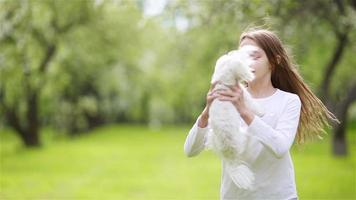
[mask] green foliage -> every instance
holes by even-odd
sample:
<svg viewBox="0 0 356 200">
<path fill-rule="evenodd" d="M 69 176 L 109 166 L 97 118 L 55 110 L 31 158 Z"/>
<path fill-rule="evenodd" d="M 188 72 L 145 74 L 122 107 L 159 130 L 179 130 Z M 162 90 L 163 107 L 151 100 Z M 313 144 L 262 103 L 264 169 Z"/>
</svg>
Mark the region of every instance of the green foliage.
<svg viewBox="0 0 356 200">
<path fill-rule="evenodd" d="M 238 46 L 239 35 L 248 25 L 266 25 L 277 31 L 300 66 L 300 70 L 305 80 L 316 92 L 320 85 L 324 68 L 329 61 L 336 43 L 333 23 L 339 19 L 341 29 L 348 24 L 354 25 L 355 12 L 350 6 L 346 7 L 347 15 L 339 16 L 334 4 L 322 1 L 304 2 L 271 0 L 267 1 L 232 1 L 228 0 L 186 1 L 167 1 L 166 9 L 158 16 L 148 17 L 143 15 L 144 1 L 74 1 L 69 5 L 65 1 L 45 0 L 1 1 L 0 12 L 1 42 L 0 59 L 0 97 L 7 107 L 14 108 L 23 122 L 28 106 L 25 101 L 29 91 L 38 91 L 40 120 L 46 125 L 72 132 L 86 130 L 98 124 L 112 122 L 141 122 L 156 126 L 168 123 L 189 123 L 195 120 L 205 105 L 205 96 L 209 88 L 210 80 L 216 60 L 219 56 Z M 351 32 L 349 44 L 333 79 L 332 90 L 339 99 L 347 92 L 345 88 L 349 86 L 354 76 L 353 69 L 356 63 L 352 54 L 355 50 L 355 32 Z M 39 69 L 51 45 L 56 46 L 55 53 L 44 73 Z M 313 12 L 318 5 L 329 11 L 328 18 L 323 18 L 325 12 Z M 176 26 L 183 20 L 189 25 L 183 29 Z M 4 106 L 0 106 L 0 112 L 4 113 Z M 0 117 L 2 124 L 7 120 Z"/>
<path fill-rule="evenodd" d="M 1 21 L 2 30 L 0 40 L 2 45 L 1 56 L 0 91 L 3 103 L 1 107 L 2 112 L 13 109 L 23 124 L 28 108 L 26 104 L 27 93 L 39 93 L 38 105 L 41 119 L 45 124 L 51 124 L 59 128 L 73 132 L 88 129 L 91 124 L 114 121 L 118 118 L 125 120 L 140 118 L 144 115 L 140 112 L 136 114 L 134 110 L 140 104 L 142 91 L 144 83 L 138 83 L 138 79 L 146 82 L 138 63 L 143 54 L 144 31 L 145 25 L 139 26 L 142 21 L 142 14 L 132 1 L 124 1 L 119 3 L 106 1 L 97 4 L 92 1 L 79 1 L 69 4 L 63 1 L 35 1 L 7 1 L 1 2 Z M 54 50 L 53 56 L 46 60 L 52 46 Z M 47 65 L 42 69 L 42 63 Z"/>
</svg>

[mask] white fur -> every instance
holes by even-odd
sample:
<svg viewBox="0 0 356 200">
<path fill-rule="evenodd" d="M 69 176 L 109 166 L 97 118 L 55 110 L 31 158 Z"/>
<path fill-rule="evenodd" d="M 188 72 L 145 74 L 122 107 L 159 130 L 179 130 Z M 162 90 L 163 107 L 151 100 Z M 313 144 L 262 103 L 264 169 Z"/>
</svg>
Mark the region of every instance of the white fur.
<svg viewBox="0 0 356 200">
<path fill-rule="evenodd" d="M 218 154 L 220 158 L 224 160 L 226 164 L 227 170 L 234 183 L 239 187 L 245 189 L 251 189 L 255 178 L 253 172 L 250 170 L 248 161 L 251 161 L 251 158 L 244 158 L 243 153 L 246 148 L 248 138 L 245 129 L 242 129 L 241 125 L 240 116 L 233 104 L 229 101 L 222 101 L 215 99 L 210 106 L 209 115 L 209 123 L 212 129 L 207 138 L 207 148 L 212 150 Z M 254 77 L 250 67 L 253 61 L 249 54 L 257 47 L 247 45 L 237 50 L 232 51 L 227 54 L 222 56 L 217 60 L 214 73 L 212 77 L 212 83 L 218 81 L 218 83 L 213 90 L 220 90 L 227 89 L 227 86 L 232 86 L 238 83 L 242 89 L 244 102 L 246 106 L 259 116 L 263 116 L 263 111 L 258 104 L 254 101 L 241 83 L 241 81 L 251 81 Z"/>
</svg>

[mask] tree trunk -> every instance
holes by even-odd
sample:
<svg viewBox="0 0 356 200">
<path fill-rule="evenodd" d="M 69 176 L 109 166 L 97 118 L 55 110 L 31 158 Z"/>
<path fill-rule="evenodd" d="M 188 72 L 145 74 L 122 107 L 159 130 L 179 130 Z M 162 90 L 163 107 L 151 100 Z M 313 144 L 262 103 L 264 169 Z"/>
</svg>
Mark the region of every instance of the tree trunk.
<svg viewBox="0 0 356 200">
<path fill-rule="evenodd" d="M 30 130 L 28 131 L 23 133 L 21 136 L 23 142 L 26 147 L 40 147 L 41 145 L 39 138 L 38 130 L 37 132 L 30 132 Z"/>
<path fill-rule="evenodd" d="M 348 37 L 348 32 L 344 32 L 341 36 L 338 36 L 338 42 L 337 46 L 334 51 L 331 59 L 327 65 L 323 77 L 325 78 L 322 80 L 321 87 L 321 91 L 320 97 L 321 95 L 321 100 L 327 105 L 331 104 L 330 103 L 330 97 L 329 90 L 332 77 L 337 66 L 340 61 L 345 49 L 347 45 Z"/>
<path fill-rule="evenodd" d="M 34 125 L 37 125 L 35 123 L 30 126 L 34 126 L 30 129 L 26 129 L 20 122 L 19 118 L 15 109 L 11 109 L 4 106 L 7 122 L 8 120 L 9 124 L 15 131 L 20 137 L 23 143 L 26 147 L 38 147 L 41 145 L 40 143 L 38 131 L 38 123 L 36 128 Z M 31 124 L 31 120 L 26 123 Z"/>
<path fill-rule="evenodd" d="M 85 113 L 85 116 L 88 122 L 88 129 L 92 129 L 101 125 L 105 124 L 105 119 L 99 114 L 98 113 L 94 115 L 91 115 L 87 113 Z"/>
<path fill-rule="evenodd" d="M 341 121 L 341 123 L 334 128 L 333 131 L 334 135 L 333 136 L 333 154 L 339 156 L 346 156 L 348 152 L 347 151 L 347 146 L 345 130 L 347 124 L 345 121 Z"/>
<path fill-rule="evenodd" d="M 334 135 L 333 140 L 333 151 L 334 155 L 340 156 L 344 156 L 347 155 L 347 143 L 346 136 L 347 116 L 347 112 L 352 103 L 356 100 L 356 81 L 351 88 L 349 90 L 346 97 L 340 103 L 337 107 L 338 108 L 336 114 L 340 122 L 340 124 L 336 125 L 333 130 Z"/>
<path fill-rule="evenodd" d="M 24 144 L 28 147 L 40 146 L 39 133 L 39 128 L 38 109 L 38 104 L 37 100 L 38 100 L 37 96 L 38 96 L 36 91 L 29 91 L 29 95 L 27 99 L 27 125 L 28 127 L 25 132 L 24 136 Z"/>
<path fill-rule="evenodd" d="M 333 139 L 332 144 L 333 154 L 339 156 L 343 156 L 347 155 L 347 145 L 345 136 L 347 121 L 347 111 L 349 107 L 350 101 L 349 97 L 351 93 L 345 97 L 344 101 L 338 104 L 331 98 L 330 91 L 330 84 L 336 68 L 338 64 L 341 60 L 343 54 L 347 46 L 349 38 L 348 37 L 349 30 L 347 29 L 342 33 L 337 35 L 338 42 L 335 48 L 332 56 L 330 60 L 325 69 L 324 78 L 322 81 L 320 90 L 321 94 L 320 95 L 321 99 L 328 108 L 329 110 L 333 111 L 337 118 L 339 119 L 340 123 L 333 126 Z"/>
</svg>

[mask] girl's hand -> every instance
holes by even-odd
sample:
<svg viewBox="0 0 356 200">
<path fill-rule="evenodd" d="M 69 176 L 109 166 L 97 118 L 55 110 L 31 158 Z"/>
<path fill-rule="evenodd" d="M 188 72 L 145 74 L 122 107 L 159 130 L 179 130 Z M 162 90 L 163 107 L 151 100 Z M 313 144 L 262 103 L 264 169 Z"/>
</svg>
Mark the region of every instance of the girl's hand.
<svg viewBox="0 0 356 200">
<path fill-rule="evenodd" d="M 243 111 L 246 109 L 247 109 L 244 103 L 243 98 L 243 92 L 239 85 L 237 84 L 231 87 L 229 88 L 231 89 L 218 91 L 217 92 L 220 96 L 218 99 L 221 101 L 230 101 L 236 108 L 239 112 Z"/>
<path fill-rule="evenodd" d="M 230 90 L 218 91 L 216 92 L 220 95 L 218 99 L 221 101 L 230 101 L 235 107 L 240 114 L 241 116 L 248 125 L 252 122 L 254 115 L 246 106 L 244 102 L 243 95 L 243 90 L 241 89 L 239 84 L 233 85 L 235 86 L 230 87 Z"/>
<path fill-rule="evenodd" d="M 209 113 L 209 109 L 213 100 L 219 97 L 219 94 L 218 96 L 217 91 L 214 91 L 214 89 L 215 85 L 219 82 L 216 82 L 212 84 L 211 85 L 206 97 L 206 105 L 203 111 L 200 116 L 200 121 L 199 119 L 198 126 L 201 127 L 206 127 L 208 123 Z"/>
<path fill-rule="evenodd" d="M 216 82 L 212 84 L 211 85 L 206 97 L 206 107 L 208 112 L 210 107 L 210 106 L 212 102 L 213 102 L 215 98 L 219 97 L 219 95 L 218 95 L 216 90 L 214 90 L 215 87 L 218 82 Z"/>
</svg>

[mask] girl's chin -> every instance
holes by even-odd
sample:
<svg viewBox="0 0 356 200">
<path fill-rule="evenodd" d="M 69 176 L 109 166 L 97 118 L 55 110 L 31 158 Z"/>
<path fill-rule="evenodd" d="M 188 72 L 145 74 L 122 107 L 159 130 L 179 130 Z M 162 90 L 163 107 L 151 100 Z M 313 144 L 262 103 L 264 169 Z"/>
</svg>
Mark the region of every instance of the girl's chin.
<svg viewBox="0 0 356 200">
<path fill-rule="evenodd" d="M 256 78 L 255 78 L 251 81 L 247 81 L 247 84 L 251 84 L 255 82 L 256 80 Z"/>
</svg>

